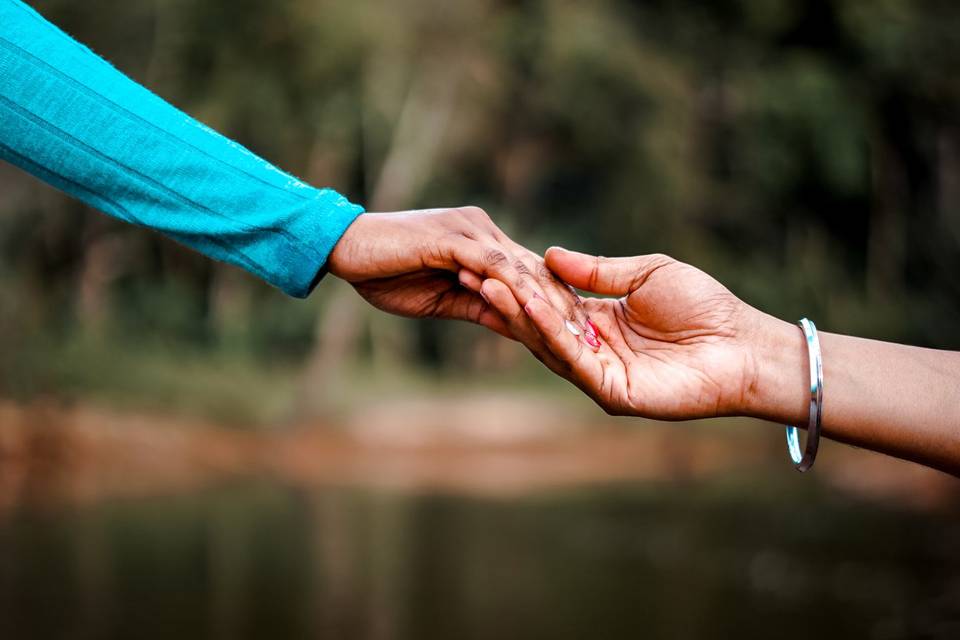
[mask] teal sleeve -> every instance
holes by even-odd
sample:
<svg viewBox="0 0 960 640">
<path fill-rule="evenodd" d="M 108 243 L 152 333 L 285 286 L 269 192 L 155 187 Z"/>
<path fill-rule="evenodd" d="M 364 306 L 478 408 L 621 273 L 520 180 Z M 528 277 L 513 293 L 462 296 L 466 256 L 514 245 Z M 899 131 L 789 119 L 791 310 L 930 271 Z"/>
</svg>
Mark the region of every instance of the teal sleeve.
<svg viewBox="0 0 960 640">
<path fill-rule="evenodd" d="M 58 29 L 20 0 L 0 0 L 0 157 L 98 209 L 132 223 L 155 229 L 213 258 L 238 265 L 295 297 L 306 297 L 322 272 L 329 254 L 338 239 L 363 209 L 331 189 L 316 189 L 287 174 L 171 106 Z"/>
</svg>

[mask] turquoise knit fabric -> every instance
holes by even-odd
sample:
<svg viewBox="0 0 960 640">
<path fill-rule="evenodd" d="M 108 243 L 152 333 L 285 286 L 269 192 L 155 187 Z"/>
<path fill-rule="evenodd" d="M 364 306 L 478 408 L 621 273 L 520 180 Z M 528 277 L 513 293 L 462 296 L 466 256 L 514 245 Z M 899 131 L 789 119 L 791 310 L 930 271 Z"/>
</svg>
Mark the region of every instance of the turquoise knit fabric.
<svg viewBox="0 0 960 640">
<path fill-rule="evenodd" d="M 304 297 L 310 292 L 338 238 L 363 210 L 333 190 L 312 188 L 187 116 L 124 75 L 18 0 L 0 0 L 0 157 L 112 216 L 157 230 L 213 258 L 241 266 L 293 296 Z"/>
</svg>

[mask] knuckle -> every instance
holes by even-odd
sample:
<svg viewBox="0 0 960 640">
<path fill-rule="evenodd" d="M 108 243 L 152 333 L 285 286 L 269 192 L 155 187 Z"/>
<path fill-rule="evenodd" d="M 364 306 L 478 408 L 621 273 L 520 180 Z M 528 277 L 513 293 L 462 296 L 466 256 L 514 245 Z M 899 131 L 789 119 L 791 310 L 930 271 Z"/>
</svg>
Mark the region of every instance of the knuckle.
<svg viewBox="0 0 960 640">
<path fill-rule="evenodd" d="M 675 262 L 675 259 L 668 255 L 660 253 L 649 255 L 649 264 L 651 269 L 659 268 Z"/>
<path fill-rule="evenodd" d="M 553 273 L 549 270 L 543 262 L 538 262 L 536 272 L 539 279 L 547 281 L 555 281 L 555 277 Z"/>
<path fill-rule="evenodd" d="M 594 290 L 597 288 L 597 284 L 601 270 L 601 266 L 603 258 L 599 256 L 594 256 L 593 264 L 588 281 L 588 289 Z"/>
<path fill-rule="evenodd" d="M 458 211 L 461 215 L 468 219 L 475 221 L 484 221 L 489 220 L 489 216 L 484 209 L 476 206 L 466 206 L 458 208 Z"/>
<path fill-rule="evenodd" d="M 663 268 L 676 263 L 675 259 L 665 254 L 659 253 L 646 256 L 629 283 L 629 289 L 635 290 L 644 284 L 653 273 Z"/>
<path fill-rule="evenodd" d="M 505 253 L 499 249 L 490 247 L 484 251 L 483 258 L 484 264 L 489 267 L 502 267 L 508 263 L 508 259 Z"/>
<path fill-rule="evenodd" d="M 521 276 L 531 276 L 532 274 L 528 266 L 521 260 L 516 260 L 513 265 L 516 272 Z"/>
</svg>

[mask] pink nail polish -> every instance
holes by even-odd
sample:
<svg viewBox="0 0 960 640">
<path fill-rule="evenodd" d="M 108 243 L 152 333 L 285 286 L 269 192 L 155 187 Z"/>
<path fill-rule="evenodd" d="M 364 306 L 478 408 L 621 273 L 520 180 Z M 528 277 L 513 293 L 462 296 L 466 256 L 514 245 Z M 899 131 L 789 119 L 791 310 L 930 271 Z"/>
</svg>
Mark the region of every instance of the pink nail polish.
<svg viewBox="0 0 960 640">
<path fill-rule="evenodd" d="M 591 320 L 587 319 L 586 321 L 588 333 L 592 333 L 595 337 L 599 337 L 600 333 L 598 328 L 596 326 Z"/>
<path fill-rule="evenodd" d="M 590 347 L 594 349 L 595 351 L 600 349 L 601 344 L 598 338 L 593 334 L 587 331 L 584 335 L 584 339 Z"/>
<path fill-rule="evenodd" d="M 599 338 L 599 331 L 595 324 L 590 320 L 586 320 L 586 330 L 584 333 L 584 339 L 588 345 L 596 351 L 600 349 L 601 345 Z"/>
</svg>

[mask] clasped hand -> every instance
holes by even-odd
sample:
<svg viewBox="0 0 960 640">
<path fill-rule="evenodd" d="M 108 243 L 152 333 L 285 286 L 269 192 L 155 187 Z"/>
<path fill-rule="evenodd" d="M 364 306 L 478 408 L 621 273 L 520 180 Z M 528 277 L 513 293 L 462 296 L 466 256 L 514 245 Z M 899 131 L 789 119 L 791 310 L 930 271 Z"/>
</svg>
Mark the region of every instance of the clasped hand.
<svg viewBox="0 0 960 640">
<path fill-rule="evenodd" d="M 385 214 L 363 214 L 348 230 L 330 256 L 330 272 L 350 282 L 365 299 L 382 310 L 405 316 L 461 319 L 480 324 L 521 342 L 551 370 L 573 382 L 609 413 L 675 419 L 742 413 L 757 391 L 758 371 L 752 348 L 773 319 L 743 303 L 713 278 L 693 267 L 661 255 L 606 259 L 554 248 L 547 252 L 545 260 L 509 239 L 481 209 L 472 207 Z M 568 285 L 603 296 L 582 300 Z"/>
<path fill-rule="evenodd" d="M 510 338 L 519 340 L 541 352 L 545 348 L 534 325 L 517 306 L 513 317 L 506 317 L 491 306 L 480 289 L 484 279 L 498 282 L 514 304 L 524 305 L 534 299 L 541 300 L 587 339 L 596 344 L 595 332 L 579 298 L 571 288 L 557 279 L 545 266 L 542 258 L 513 241 L 497 227 L 483 210 L 475 207 L 391 213 L 366 213 L 357 218 L 341 238 L 329 257 L 328 268 L 331 273 L 351 283 L 362 297 L 379 309 L 402 316 L 458 319 L 477 323 Z"/>
</svg>

